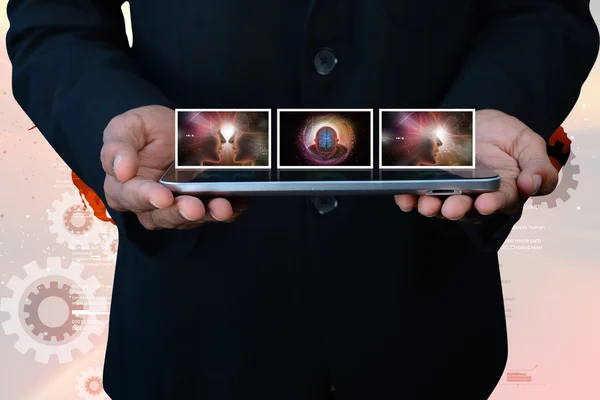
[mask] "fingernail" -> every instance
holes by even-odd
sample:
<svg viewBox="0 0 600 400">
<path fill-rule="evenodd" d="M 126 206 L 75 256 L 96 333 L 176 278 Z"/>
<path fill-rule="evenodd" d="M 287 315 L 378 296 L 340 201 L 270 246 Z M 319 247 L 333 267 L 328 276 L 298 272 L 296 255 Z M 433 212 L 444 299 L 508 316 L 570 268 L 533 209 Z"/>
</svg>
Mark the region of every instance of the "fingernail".
<svg viewBox="0 0 600 400">
<path fill-rule="evenodd" d="M 187 216 L 186 215 L 183 211 L 183 210 L 180 209 L 179 212 L 180 215 L 185 219 L 189 221 L 192 221 L 192 219 Z"/>
<path fill-rule="evenodd" d="M 405 209 L 401 207 L 398 207 L 404 212 L 409 212 L 413 210 L 411 209 Z"/>
<path fill-rule="evenodd" d="M 116 175 L 116 170 L 119 163 L 122 159 L 122 157 L 121 155 L 117 155 L 114 161 L 113 167 L 113 171 L 115 172 Z"/>
<path fill-rule="evenodd" d="M 152 199 L 149 200 L 149 201 L 152 206 L 158 209 L 162 208 Z"/>
<path fill-rule="evenodd" d="M 220 219 L 216 218 L 212 212 L 212 211 L 209 210 L 209 213 L 213 220 L 214 219 L 215 221 L 222 222 Z"/>
<path fill-rule="evenodd" d="M 540 190 L 542 181 L 542 177 L 541 176 L 536 174 L 533 178 L 534 188 L 532 195 L 534 195 Z"/>
</svg>

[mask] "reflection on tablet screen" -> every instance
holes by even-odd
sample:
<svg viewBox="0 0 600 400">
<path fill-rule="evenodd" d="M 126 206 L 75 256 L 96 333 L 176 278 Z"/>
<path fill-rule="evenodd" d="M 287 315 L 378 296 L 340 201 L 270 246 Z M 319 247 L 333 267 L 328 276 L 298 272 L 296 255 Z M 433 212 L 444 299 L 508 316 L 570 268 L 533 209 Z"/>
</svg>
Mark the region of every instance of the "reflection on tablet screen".
<svg viewBox="0 0 600 400">
<path fill-rule="evenodd" d="M 242 169 L 228 170 L 207 169 L 199 170 L 178 171 L 165 178 L 175 182 L 259 182 L 278 181 L 282 182 L 305 181 L 369 181 L 373 180 L 388 181 L 434 180 L 445 180 L 478 179 L 494 178 L 496 174 L 486 169 L 470 170 L 386 170 L 375 173 L 370 170 L 279 170 L 274 173 L 270 170 Z"/>
<path fill-rule="evenodd" d="M 192 180 L 194 182 L 252 182 L 271 181 L 271 172 L 268 170 L 203 170 L 196 173 Z"/>
</svg>

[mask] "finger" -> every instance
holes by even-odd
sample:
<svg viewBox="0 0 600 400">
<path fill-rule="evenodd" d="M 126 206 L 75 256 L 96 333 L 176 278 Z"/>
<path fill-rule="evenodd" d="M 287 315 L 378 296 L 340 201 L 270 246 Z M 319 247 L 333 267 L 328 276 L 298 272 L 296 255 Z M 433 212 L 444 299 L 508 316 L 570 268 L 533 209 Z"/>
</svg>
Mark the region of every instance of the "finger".
<svg viewBox="0 0 600 400">
<path fill-rule="evenodd" d="M 107 206 L 116 211 L 122 212 L 129 211 L 121 203 L 119 200 L 119 192 L 122 186 L 122 184 L 115 178 L 107 174 L 105 176 L 104 187 L 105 195 L 107 202 Z"/>
<path fill-rule="evenodd" d="M 436 214 L 436 218 L 443 220 L 449 220 L 462 222 L 475 224 L 479 224 L 483 223 L 493 217 L 493 215 L 483 215 L 478 212 L 472 205 L 475 199 L 471 198 L 471 205 L 469 209 L 462 217 L 458 218 L 448 218 L 443 215 L 443 210 L 445 203 L 442 207 L 442 212 L 437 215 Z"/>
<path fill-rule="evenodd" d="M 481 215 L 490 215 L 499 211 L 513 207 L 519 200 L 518 190 L 514 179 L 506 178 L 502 178 L 500 189 L 497 191 L 480 194 L 475 201 L 474 206 Z"/>
<path fill-rule="evenodd" d="M 175 199 L 174 203 L 170 206 L 162 209 L 158 209 L 147 213 L 149 221 L 154 229 L 169 229 L 178 228 L 184 225 L 191 226 L 197 225 L 205 221 L 205 217 L 206 213 L 204 205 L 198 198 L 190 196 L 180 196 Z"/>
<path fill-rule="evenodd" d="M 454 195 L 448 197 L 443 203 L 441 210 L 441 215 L 450 220 L 458 220 L 463 218 L 471 209 L 473 205 L 473 200 L 470 196 L 464 195 Z"/>
<path fill-rule="evenodd" d="M 440 211 L 442 207 L 442 199 L 436 196 L 430 196 L 424 195 L 419 197 L 417 205 L 419 213 L 427 217 L 433 217 L 437 215 Z"/>
<path fill-rule="evenodd" d="M 229 200 L 222 198 L 214 198 L 206 201 L 207 214 L 211 216 L 215 221 L 222 222 L 227 222 L 233 220 L 235 216 L 235 211 L 234 213 L 233 207 Z"/>
<path fill-rule="evenodd" d="M 541 195 L 545 195 L 550 193 L 555 189 L 558 182 L 558 173 L 552 164 L 547 154 L 547 148 L 545 140 L 541 136 L 530 130 L 528 130 L 517 138 L 517 158 L 521 171 L 517 181 L 517 185 L 520 193 L 524 196 Z"/>
<path fill-rule="evenodd" d="M 558 171 L 553 166 L 549 159 L 547 162 L 541 161 L 530 164 L 519 174 L 517 181 L 518 188 L 521 195 L 526 197 L 533 196 L 542 196 L 551 193 L 556 187 L 558 183 Z"/>
<path fill-rule="evenodd" d="M 124 182 L 132 178 L 137 174 L 138 168 L 138 153 L 144 146 L 143 122 L 141 118 L 134 114 L 123 114 L 112 119 L 106 128 L 103 135 L 103 140 L 104 144 L 101 151 L 101 160 L 104 171 L 108 174 L 118 179 L 119 181 Z"/>
<path fill-rule="evenodd" d="M 168 207 L 173 204 L 174 200 L 172 192 L 162 185 L 155 181 L 146 179 L 139 177 L 135 177 L 124 183 L 120 182 L 114 178 L 107 181 L 105 186 L 106 190 L 115 201 L 122 207 L 136 213 L 140 213 Z"/>
<path fill-rule="evenodd" d="M 246 211 L 249 206 L 249 199 L 244 197 L 218 198 L 203 197 L 201 198 L 207 209 L 207 215 L 211 216 L 215 222 L 232 222 L 244 212 Z"/>
<path fill-rule="evenodd" d="M 241 198 L 234 201 L 229 201 L 221 198 L 208 200 L 205 202 L 215 208 L 215 212 L 221 220 L 216 219 L 208 212 L 206 212 L 208 207 L 199 198 L 188 196 L 178 196 L 175 200 L 175 204 L 166 208 L 143 213 L 138 216 L 140 222 L 145 228 L 150 230 L 165 229 L 192 229 L 208 222 L 233 222 L 241 213 L 247 209 L 248 201 Z M 222 206 L 226 206 L 227 203 L 231 212 L 223 211 Z"/>
<path fill-rule="evenodd" d="M 481 224 L 485 222 L 494 217 L 494 215 L 483 215 L 478 212 L 478 210 L 473 207 L 458 221 L 463 222 L 477 224 Z"/>
<path fill-rule="evenodd" d="M 408 212 L 412 210 L 416 207 L 418 199 L 418 197 L 414 195 L 398 195 L 394 196 L 397 206 L 403 211 Z"/>
<path fill-rule="evenodd" d="M 169 229 L 186 230 L 198 228 L 198 227 L 210 222 L 217 222 L 207 213 L 201 220 L 197 221 L 190 221 L 177 225 L 173 225 L 157 218 L 157 217 L 152 214 L 158 210 L 138 214 L 138 219 L 144 228 L 148 230 L 156 230 Z"/>
</svg>

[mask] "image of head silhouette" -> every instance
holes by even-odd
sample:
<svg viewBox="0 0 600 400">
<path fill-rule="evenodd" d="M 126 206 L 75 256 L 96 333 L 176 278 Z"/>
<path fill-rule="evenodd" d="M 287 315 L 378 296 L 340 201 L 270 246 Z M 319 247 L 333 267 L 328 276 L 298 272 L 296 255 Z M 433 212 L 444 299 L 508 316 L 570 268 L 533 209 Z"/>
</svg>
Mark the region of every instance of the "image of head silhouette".
<svg viewBox="0 0 600 400">
<path fill-rule="evenodd" d="M 314 143 L 309 146 L 309 151 L 315 155 L 322 158 L 322 159 L 329 160 L 341 157 L 347 153 L 347 148 L 343 145 L 339 143 L 340 139 L 335 129 L 330 126 L 324 126 L 319 128 L 315 134 Z"/>
<path fill-rule="evenodd" d="M 438 129 L 431 128 L 421 134 L 414 137 L 409 136 L 405 139 L 406 145 L 403 149 L 408 150 L 399 156 L 405 160 L 404 164 L 408 166 L 433 166 L 438 164 L 438 156 L 443 143 L 438 134 Z"/>
<path fill-rule="evenodd" d="M 178 165 L 183 166 L 204 166 L 210 163 L 219 163 L 221 159 L 222 146 L 226 142 L 222 134 L 217 130 L 208 130 L 196 127 L 192 124 L 184 124 L 184 128 L 180 126 L 179 132 L 178 153 Z"/>
<path fill-rule="evenodd" d="M 242 164 L 249 166 L 265 166 L 269 165 L 269 159 L 268 144 L 269 138 L 267 133 L 261 132 L 236 132 L 228 142 L 232 144 L 233 158 L 233 163 Z"/>
<path fill-rule="evenodd" d="M 433 167 L 456 166 L 473 166 L 474 156 L 472 146 L 473 135 L 472 130 L 472 112 L 432 112 L 418 111 L 416 112 L 383 112 L 382 117 L 382 129 L 381 138 L 382 154 L 381 163 L 382 167 Z"/>
</svg>

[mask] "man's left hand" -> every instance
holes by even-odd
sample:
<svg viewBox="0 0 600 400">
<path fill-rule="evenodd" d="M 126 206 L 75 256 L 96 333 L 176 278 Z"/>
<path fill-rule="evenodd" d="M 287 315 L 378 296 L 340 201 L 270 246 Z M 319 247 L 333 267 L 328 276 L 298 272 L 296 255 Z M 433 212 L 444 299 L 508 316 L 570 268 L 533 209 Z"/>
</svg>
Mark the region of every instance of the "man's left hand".
<svg viewBox="0 0 600 400">
<path fill-rule="evenodd" d="M 517 119 L 497 110 L 482 110 L 476 112 L 476 157 L 501 177 L 501 186 L 498 191 L 481 194 L 475 197 L 464 195 L 454 195 L 444 199 L 434 196 L 396 195 L 395 199 L 398 206 L 404 211 L 410 211 L 416 207 L 420 214 L 429 217 L 439 216 L 451 220 L 479 220 L 484 216 L 499 213 L 509 214 L 519 212 L 529 196 L 550 194 L 555 188 L 558 182 L 558 173 L 551 163 L 546 150 L 546 144 L 543 138 Z"/>
</svg>

